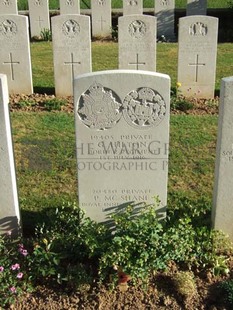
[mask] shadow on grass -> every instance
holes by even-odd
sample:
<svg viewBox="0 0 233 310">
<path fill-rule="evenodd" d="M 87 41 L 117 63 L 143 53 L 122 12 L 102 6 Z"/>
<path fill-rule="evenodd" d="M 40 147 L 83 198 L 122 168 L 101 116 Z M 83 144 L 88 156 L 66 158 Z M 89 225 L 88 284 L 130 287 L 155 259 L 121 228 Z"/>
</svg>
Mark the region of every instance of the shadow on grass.
<svg viewBox="0 0 233 310">
<path fill-rule="evenodd" d="M 24 237 L 35 237 L 35 228 L 44 225 L 47 227 L 52 225 L 55 220 L 55 215 L 53 219 L 51 214 L 55 214 L 55 211 L 57 208 L 60 209 L 65 205 L 70 206 L 68 205 L 73 205 L 77 203 L 77 200 L 73 197 L 69 197 L 65 196 L 53 197 L 55 196 L 40 198 L 42 197 L 35 197 L 31 196 L 29 200 L 21 201 L 21 213 L 22 231 Z"/>
</svg>

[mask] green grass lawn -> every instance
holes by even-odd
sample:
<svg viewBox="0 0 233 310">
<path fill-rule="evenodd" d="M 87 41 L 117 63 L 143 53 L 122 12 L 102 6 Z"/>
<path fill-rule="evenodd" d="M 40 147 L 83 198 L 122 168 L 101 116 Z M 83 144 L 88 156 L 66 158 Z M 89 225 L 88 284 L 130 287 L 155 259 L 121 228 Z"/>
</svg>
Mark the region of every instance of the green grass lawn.
<svg viewBox="0 0 233 310">
<path fill-rule="evenodd" d="M 75 147 L 74 115 L 61 112 L 57 113 L 40 113 L 16 112 L 11 114 L 17 173 L 20 202 L 23 218 L 25 215 L 25 225 L 33 225 L 33 219 L 38 221 L 38 217 L 48 208 L 60 206 L 64 202 L 72 202 L 77 200 L 77 183 L 76 170 Z M 180 201 L 189 199 L 191 204 L 197 205 L 201 199 L 211 205 L 213 181 L 217 120 L 217 116 L 195 116 L 171 115 L 169 174 L 168 194 L 169 204 L 172 208 L 177 202 L 177 197 Z"/>
</svg>

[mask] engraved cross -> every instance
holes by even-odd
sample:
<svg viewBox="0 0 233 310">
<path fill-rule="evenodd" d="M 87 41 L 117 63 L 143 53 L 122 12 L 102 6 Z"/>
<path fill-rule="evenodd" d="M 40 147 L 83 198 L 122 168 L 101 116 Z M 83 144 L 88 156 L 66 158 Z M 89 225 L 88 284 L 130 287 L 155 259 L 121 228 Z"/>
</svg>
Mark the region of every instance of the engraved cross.
<svg viewBox="0 0 233 310">
<path fill-rule="evenodd" d="M 74 56 L 72 52 L 71 54 L 71 61 L 65 62 L 63 63 L 66 65 L 71 65 L 72 67 L 72 81 L 74 78 L 74 65 L 77 64 L 81 64 L 81 62 L 74 61 Z"/>
<path fill-rule="evenodd" d="M 17 61 L 13 61 L 12 53 L 9 53 L 9 55 L 10 61 L 3 62 L 3 64 L 10 64 L 11 72 L 11 79 L 14 80 L 14 66 L 15 64 L 19 64 L 21 63 Z"/>
<path fill-rule="evenodd" d="M 101 19 L 99 21 L 101 24 L 101 32 L 103 29 L 103 23 L 107 22 L 106 21 L 106 19 L 105 21 L 101 15 Z"/>
<path fill-rule="evenodd" d="M 199 56 L 197 53 L 196 58 L 196 59 L 195 63 L 191 63 L 187 65 L 192 66 L 196 67 L 195 68 L 195 82 L 199 81 L 198 80 L 198 76 L 199 66 L 205 66 L 205 63 L 199 63 Z"/>
<path fill-rule="evenodd" d="M 40 15 L 38 20 L 35 20 L 39 23 L 39 27 L 42 28 L 42 24 L 44 23 L 41 23 L 45 20 L 41 19 Z"/>
<path fill-rule="evenodd" d="M 136 65 L 136 69 L 139 70 L 139 65 L 146 65 L 146 63 L 144 62 L 139 62 L 139 56 L 137 52 L 136 57 L 136 62 L 132 62 L 128 64 L 131 65 Z"/>
</svg>

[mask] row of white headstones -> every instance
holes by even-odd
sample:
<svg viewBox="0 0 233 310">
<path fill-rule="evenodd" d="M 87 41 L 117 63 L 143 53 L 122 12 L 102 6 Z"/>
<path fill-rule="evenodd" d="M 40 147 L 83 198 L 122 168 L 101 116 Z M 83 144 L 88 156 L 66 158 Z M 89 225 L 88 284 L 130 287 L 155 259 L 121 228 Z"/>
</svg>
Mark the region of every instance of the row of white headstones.
<svg viewBox="0 0 233 310">
<path fill-rule="evenodd" d="M 48 20 L 47 16 L 49 16 L 49 0 L 28 0 L 29 11 L 29 15 L 39 14 L 43 14 L 40 16 Z M 206 15 L 207 7 L 207 0 L 187 0 L 186 11 L 186 16 L 193 15 Z M 143 14 L 143 0 L 123 0 L 122 7 L 123 15 L 139 14 Z M 59 8 L 60 14 L 80 14 L 80 0 L 60 0 L 59 3 L 60 7 Z M 156 14 L 163 11 L 168 10 L 174 11 L 175 7 L 175 0 L 154 0 L 154 13 Z M 0 2 L 0 8 L 1 14 L 18 14 L 18 8 L 16 0 L 8 1 L 10 0 L 4 0 Z M 101 0 L 91 0 L 91 10 L 97 11 L 105 10 L 105 15 L 107 15 L 110 7 L 110 15 L 111 13 L 111 1 Z M 44 21 L 43 19 L 38 20 L 38 24 Z M 47 25 L 49 26 L 49 21 Z"/>
<path fill-rule="evenodd" d="M 165 216 L 167 199 L 168 155 L 169 137 L 170 78 L 166 75 L 147 71 L 125 70 L 111 70 L 81 75 L 74 80 L 74 93 L 75 115 L 79 200 L 80 207 L 86 210 L 87 215 L 99 222 L 108 222 L 108 216 L 122 204 L 133 202 L 140 206 L 144 201 L 149 204 L 153 203 L 153 197 L 158 195 L 161 202 L 158 211 L 161 216 Z M 232 129 L 233 109 L 233 77 L 222 78 L 217 144 L 212 218 L 213 228 L 223 230 L 233 241 L 233 210 L 232 206 L 233 194 L 233 133 Z M 15 171 L 11 130 L 8 105 L 9 101 L 8 95 L 7 76 L 0 74 L 0 223 L 0 232 L 5 233 L 9 231 L 16 233 L 20 230 L 21 225 Z"/>
<path fill-rule="evenodd" d="M 180 18 L 179 22 L 178 59 L 178 70 L 177 81 L 181 83 L 180 93 L 188 97 L 194 96 L 205 98 L 214 98 L 216 66 L 218 29 L 218 18 L 200 15 L 186 17 Z M 61 15 L 52 18 L 53 58 L 54 68 L 55 91 L 57 96 L 69 96 L 73 94 L 72 84 L 73 78 L 78 75 L 92 72 L 90 21 L 90 17 L 82 15 Z M 33 88 L 28 27 L 28 20 L 26 16 L 10 15 L 0 15 L 0 72 L 8 76 L 9 93 L 22 93 L 29 94 L 33 92 Z M 156 72 L 156 37 L 157 21 L 156 17 L 147 15 L 127 15 L 119 18 L 118 23 L 118 31 L 119 69 L 132 69 Z"/>
</svg>

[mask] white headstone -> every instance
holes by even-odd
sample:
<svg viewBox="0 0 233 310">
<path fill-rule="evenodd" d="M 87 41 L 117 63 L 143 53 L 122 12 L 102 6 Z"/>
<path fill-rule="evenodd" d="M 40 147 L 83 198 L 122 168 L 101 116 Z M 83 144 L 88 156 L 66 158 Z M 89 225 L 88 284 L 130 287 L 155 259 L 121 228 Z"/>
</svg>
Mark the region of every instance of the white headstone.
<svg viewBox="0 0 233 310">
<path fill-rule="evenodd" d="M 29 94 L 33 93 L 32 81 L 31 58 L 30 53 L 29 38 L 28 21 L 28 17 L 24 16 L 14 15 L 0 15 L 0 72 L 6 74 L 8 79 L 8 85 L 10 94 L 21 94 L 19 93 Z"/>
<path fill-rule="evenodd" d="M 9 108 L 8 106 L 9 102 L 7 82 L 7 78 L 6 75 L 0 74 L 0 138 L 1 136 L 0 143 L 0 234 L 5 234 L 9 232 L 16 234 L 19 232 L 20 226 L 20 216 L 17 190 L 14 159 L 12 141 L 11 129 L 9 112 Z"/>
<path fill-rule="evenodd" d="M 74 83 L 74 92 L 78 173 L 79 206 L 85 210 L 88 216 L 99 222 L 107 222 L 110 214 L 126 204 L 136 204 L 142 207 L 142 203 L 151 204 L 155 203 L 155 197 L 159 196 L 161 203 L 159 210 L 160 216 L 164 216 L 167 199 L 168 153 L 169 140 L 170 78 L 166 75 L 147 71 L 125 70 L 112 70 L 79 76 Z"/>
<path fill-rule="evenodd" d="M 207 9 L 207 0 L 187 0 L 186 14 L 187 16 L 194 15 L 206 15 Z"/>
<path fill-rule="evenodd" d="M 48 0 L 28 0 L 29 11 L 30 25 L 30 33 L 31 37 L 37 36 L 41 36 L 41 31 L 50 30 L 49 9 L 49 5 Z"/>
<path fill-rule="evenodd" d="M 91 10 L 92 30 L 92 36 L 95 37 L 111 37 L 112 26 L 111 9 L 111 0 L 91 0 Z"/>
<path fill-rule="evenodd" d="M 11 15 L 9 14 L 18 14 L 17 0 L 0 0 L 0 12 L 1 16 L 3 14 Z"/>
<path fill-rule="evenodd" d="M 233 199 L 233 77 L 223 78 L 221 83 L 220 100 L 220 106 L 218 124 L 218 132 L 216 153 L 215 176 L 213 199 L 212 221 L 214 229 L 221 230 L 228 235 L 233 242 L 233 207 L 232 203 Z"/>
<path fill-rule="evenodd" d="M 206 16 L 191 16 L 189 17 L 184 17 L 179 19 L 178 58 L 178 77 L 177 81 L 181 83 L 180 91 L 186 97 L 213 98 L 214 96 L 215 85 L 216 67 L 217 48 L 218 26 L 218 18 Z"/>
<path fill-rule="evenodd" d="M 80 0 L 59 0 L 60 6 L 60 13 L 61 15 L 66 14 L 80 14 Z"/>
<path fill-rule="evenodd" d="M 55 82 L 55 90 L 57 96 L 68 96 L 73 94 L 73 79 L 76 75 L 92 72 L 91 49 L 90 16 L 79 15 L 75 15 L 61 15 L 52 18 L 52 27 L 53 49 L 54 72 Z"/>
<path fill-rule="evenodd" d="M 123 15 L 141 14 L 143 14 L 143 1 L 141 0 L 123 0 Z"/>
<path fill-rule="evenodd" d="M 165 38 L 170 40 L 174 40 L 174 18 L 175 0 L 155 0 L 155 17 L 157 17 L 157 37 L 160 38 L 161 36 L 165 36 Z"/>
<path fill-rule="evenodd" d="M 147 15 L 127 15 L 119 18 L 118 21 L 118 27 L 119 65 L 119 69 L 132 69 L 139 70 L 156 71 L 156 17 Z"/>
</svg>

